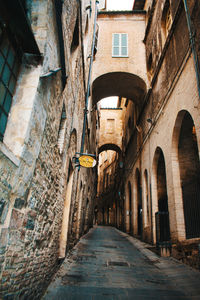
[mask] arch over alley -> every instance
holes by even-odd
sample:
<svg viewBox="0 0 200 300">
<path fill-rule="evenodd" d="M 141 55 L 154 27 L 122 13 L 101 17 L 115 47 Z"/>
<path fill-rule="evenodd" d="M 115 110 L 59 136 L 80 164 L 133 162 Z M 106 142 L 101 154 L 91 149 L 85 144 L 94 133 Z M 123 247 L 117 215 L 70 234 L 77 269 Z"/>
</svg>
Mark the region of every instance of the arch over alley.
<svg viewBox="0 0 200 300">
<path fill-rule="evenodd" d="M 126 72 L 112 72 L 101 75 L 93 81 L 92 88 L 92 93 L 93 105 L 94 105 L 103 98 L 114 96 L 124 97 L 133 101 L 140 107 L 142 106 L 147 89 L 146 84 L 142 78 L 134 74 Z"/>
<path fill-rule="evenodd" d="M 121 152 L 121 149 L 118 145 L 111 143 L 107 144 L 105 144 L 101 145 L 98 149 L 98 154 L 99 154 L 104 151 L 111 150 L 116 151 L 120 156 Z"/>
</svg>

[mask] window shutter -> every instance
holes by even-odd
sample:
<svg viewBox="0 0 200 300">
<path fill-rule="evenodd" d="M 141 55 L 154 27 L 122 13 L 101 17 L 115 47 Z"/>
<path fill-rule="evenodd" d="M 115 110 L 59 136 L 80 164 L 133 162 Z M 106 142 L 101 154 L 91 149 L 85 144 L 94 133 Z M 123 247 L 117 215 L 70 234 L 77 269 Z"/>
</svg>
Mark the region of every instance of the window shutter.
<svg viewBox="0 0 200 300">
<path fill-rule="evenodd" d="M 17 47 L 17 49 L 13 47 L 13 41 L 7 31 L 7 27 L 0 22 L 0 35 L 1 39 L 0 50 L 0 139 L 2 142 L 6 126 L 9 113 L 11 107 L 12 99 L 17 81 L 18 74 L 21 62 L 21 52 L 20 54 Z"/>
<path fill-rule="evenodd" d="M 128 55 L 128 34 L 126 33 L 114 33 L 112 37 L 112 56 L 115 57 L 127 57 Z"/>
<path fill-rule="evenodd" d="M 128 52 L 127 49 L 128 51 L 127 46 L 127 34 L 121 34 L 121 55 L 123 56 L 127 56 L 128 54 Z"/>
<path fill-rule="evenodd" d="M 119 56 L 120 52 L 120 35 L 115 33 L 114 35 L 113 33 L 113 56 Z"/>
</svg>

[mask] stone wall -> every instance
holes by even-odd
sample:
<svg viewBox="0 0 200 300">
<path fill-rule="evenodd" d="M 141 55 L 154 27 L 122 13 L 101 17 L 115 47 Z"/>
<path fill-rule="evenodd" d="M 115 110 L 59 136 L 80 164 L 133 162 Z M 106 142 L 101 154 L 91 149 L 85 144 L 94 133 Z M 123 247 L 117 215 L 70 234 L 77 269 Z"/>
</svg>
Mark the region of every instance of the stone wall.
<svg viewBox="0 0 200 300">
<path fill-rule="evenodd" d="M 173 247 L 172 255 L 177 255 L 176 249 L 181 248 L 183 260 L 188 261 L 186 257 L 188 253 L 183 253 L 187 247 L 186 245 L 193 245 L 192 240 L 186 240 L 186 235 L 184 216 L 184 212 L 180 176 L 179 162 L 177 156 L 179 137 L 178 129 L 180 125 L 179 116 L 185 112 L 189 113 L 194 121 L 195 127 L 199 128 L 199 98 L 195 72 L 193 58 L 189 44 L 189 36 L 183 2 L 178 2 L 170 1 L 171 5 L 172 23 L 165 41 L 162 40 L 161 23 L 165 1 L 152 1 L 153 5 L 151 19 L 147 25 L 145 38 L 147 67 L 149 81 L 151 86 L 146 98 L 146 103 L 138 120 L 137 125 L 141 132 L 135 131 L 132 138 L 133 142 L 128 145 L 127 150 L 128 158 L 126 155 L 127 163 L 131 157 L 130 169 L 126 175 L 126 183 L 132 182 L 133 188 L 133 209 L 134 213 L 133 220 L 134 233 L 137 234 L 137 193 L 134 192 L 136 188 L 136 182 L 135 178 L 137 170 L 140 170 L 142 197 L 143 201 L 143 239 L 156 243 L 155 213 L 158 211 L 158 192 L 156 171 L 158 167 L 156 160 L 156 154 L 158 149 L 162 149 L 164 156 L 166 172 L 166 179 L 168 200 L 171 240 Z M 147 204 L 145 192 L 146 186 L 144 178 L 146 169 L 148 173 L 148 185 L 149 207 L 151 215 L 151 221 L 147 225 Z M 198 6 L 196 1 L 188 1 L 191 10 Z M 148 65 L 149 58 L 152 53 L 151 69 Z M 177 240 L 183 244 L 183 247 L 176 247 Z M 199 148 L 199 138 L 197 132 L 197 143 Z M 193 242 L 198 244 L 198 238 Z M 190 246 L 190 251 L 193 247 L 195 253 L 195 247 Z M 141 135 L 139 140 L 137 138 L 139 134 Z M 138 141 L 139 145 L 135 143 L 133 141 Z M 128 195 L 126 200 L 128 203 Z"/>
<path fill-rule="evenodd" d="M 81 235 L 92 226 L 94 199 L 96 192 L 96 170 L 76 169 L 72 160 L 76 151 L 80 152 L 80 146 L 83 124 L 83 115 L 85 103 L 85 90 L 88 66 L 85 74 L 81 34 L 80 10 L 76 0 L 64 1 L 62 18 L 63 24 L 65 59 L 67 78 L 65 87 L 63 91 L 61 76 L 61 71 L 44 77 L 50 70 L 54 70 L 60 67 L 60 47 L 57 29 L 54 1 L 29 1 L 28 12 L 35 38 L 43 58 L 40 64 L 24 59 L 5 135 L 5 139 L 0 146 L 0 246 L 0 298 L 7 299 L 39 299 L 59 265 L 58 254 L 64 202 L 67 184 L 69 162 L 71 161 L 73 170 L 73 190 L 70 208 L 67 249 L 73 246 Z M 77 18 L 79 13 L 79 43 L 75 57 L 70 51 L 73 33 Z M 61 152 L 58 146 L 58 140 L 63 106 L 65 107 L 66 117 L 64 132 L 63 151 Z M 79 196 L 80 181 L 84 181 L 86 192 L 90 186 L 90 191 L 82 195 L 81 202 Z M 95 151 L 95 140 L 92 140 L 93 145 L 89 146 L 90 140 L 86 137 L 85 149 Z M 76 145 L 71 148 L 70 139 L 72 132 L 76 132 Z M 80 227 L 76 217 L 77 206 L 82 213 L 82 219 Z M 89 25 L 91 33 L 93 26 L 93 10 Z M 88 122 L 91 129 L 97 128 Z M 75 234 L 79 225 L 79 234 Z M 96 134 L 91 130 L 92 137 Z M 14 145 L 20 145 L 17 149 Z M 21 126 L 23 130 L 19 131 Z"/>
</svg>

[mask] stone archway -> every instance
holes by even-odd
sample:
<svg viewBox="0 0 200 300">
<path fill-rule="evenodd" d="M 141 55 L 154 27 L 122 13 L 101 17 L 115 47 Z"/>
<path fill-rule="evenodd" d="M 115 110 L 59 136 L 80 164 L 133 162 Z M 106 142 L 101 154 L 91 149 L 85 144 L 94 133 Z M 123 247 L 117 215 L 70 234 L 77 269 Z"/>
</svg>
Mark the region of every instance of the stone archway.
<svg viewBox="0 0 200 300">
<path fill-rule="evenodd" d="M 101 145 L 98 149 L 98 154 L 99 154 L 104 151 L 111 150 L 115 151 L 119 154 L 121 154 L 121 149 L 118 145 L 110 143 L 111 144 L 105 144 Z"/>
<path fill-rule="evenodd" d="M 128 185 L 128 192 L 129 208 L 129 231 L 131 235 L 133 232 L 133 224 L 132 220 L 133 216 L 132 201 L 132 197 L 131 184 L 129 180 Z"/>
<path fill-rule="evenodd" d="M 155 223 L 156 229 L 156 241 L 157 245 L 171 241 L 170 240 L 170 235 L 169 218 L 168 203 L 167 182 L 166 173 L 165 160 L 163 152 L 161 148 L 157 146 L 157 148 L 154 155 L 153 166 L 153 182 L 154 196 L 156 193 L 156 197 L 154 202 L 157 202 L 156 204 L 154 203 L 154 209 L 156 224 Z M 156 206 L 157 209 L 155 209 Z"/>
<path fill-rule="evenodd" d="M 141 181 L 140 172 L 138 168 L 136 170 L 135 177 L 136 195 L 137 207 L 136 205 L 137 213 L 137 234 L 140 238 L 142 236 L 143 228 L 143 217 L 142 206 L 143 208 L 142 201 L 142 192 Z"/>
<path fill-rule="evenodd" d="M 92 93 L 93 105 L 94 105 L 103 98 L 114 96 L 124 97 L 133 101 L 140 107 L 142 106 L 145 93 L 146 95 L 146 85 L 143 79 L 136 75 L 126 72 L 113 72 L 107 73 L 102 75 L 98 77 L 93 81 L 92 88 Z"/>
<path fill-rule="evenodd" d="M 184 217 L 181 224 L 178 224 L 182 221 L 177 218 L 178 222 L 177 226 L 178 228 L 178 237 L 180 238 L 184 237 L 188 239 L 198 237 L 200 237 L 200 166 L 198 145 L 197 143 L 196 128 L 192 117 L 187 111 L 183 110 L 178 113 L 178 115 L 175 124 L 173 135 L 172 147 L 173 151 L 172 161 L 173 169 L 174 180 L 176 201 L 176 206 L 180 207 L 180 212 Z M 185 236 L 180 234 L 180 230 L 179 228 L 181 225 L 185 227 Z"/>
</svg>

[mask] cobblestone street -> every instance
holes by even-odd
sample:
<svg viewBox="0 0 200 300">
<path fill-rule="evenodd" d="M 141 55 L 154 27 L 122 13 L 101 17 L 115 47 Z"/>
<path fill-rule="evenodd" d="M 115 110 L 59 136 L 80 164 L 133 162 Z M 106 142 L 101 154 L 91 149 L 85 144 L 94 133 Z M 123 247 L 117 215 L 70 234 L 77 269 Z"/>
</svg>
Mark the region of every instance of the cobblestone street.
<svg viewBox="0 0 200 300">
<path fill-rule="evenodd" d="M 171 258 L 162 258 L 147 249 L 148 245 L 134 238 L 111 227 L 99 227 L 92 228 L 89 233 L 85 235 L 71 252 L 65 260 L 48 289 L 42 300 L 59 300 L 63 299 L 72 300 L 91 300 L 140 299 L 172 299 L 176 300 L 183 299 L 199 299 L 200 291 L 200 273 L 181 263 Z"/>
</svg>

